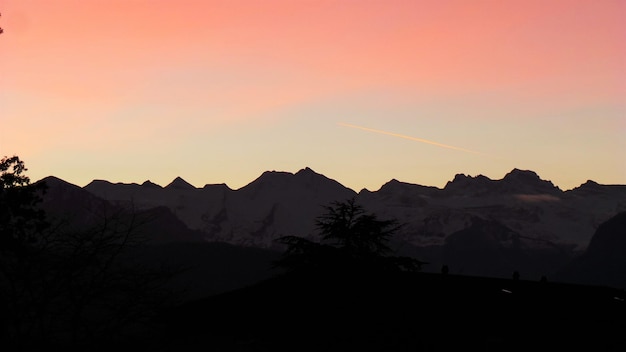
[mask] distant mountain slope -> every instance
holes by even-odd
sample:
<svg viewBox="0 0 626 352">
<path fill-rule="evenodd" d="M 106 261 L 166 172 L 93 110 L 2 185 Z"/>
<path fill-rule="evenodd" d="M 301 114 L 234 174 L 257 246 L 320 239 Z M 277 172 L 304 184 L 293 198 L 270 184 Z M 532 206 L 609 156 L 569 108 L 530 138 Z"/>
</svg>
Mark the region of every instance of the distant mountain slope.
<svg viewBox="0 0 626 352">
<path fill-rule="evenodd" d="M 180 299 L 203 297 L 239 288 L 270 277 L 281 270 L 273 269 L 273 261 L 277 259 L 280 253 L 269 249 L 244 247 L 216 241 L 212 242 L 206 241 L 203 232 L 191 229 L 165 205 L 154 205 L 153 199 L 176 199 L 179 193 L 172 195 L 167 189 L 150 183 L 125 185 L 114 185 L 105 181 L 93 181 L 91 186 L 107 194 L 129 194 L 140 197 L 138 203 L 145 207 L 131 207 L 131 202 L 109 201 L 101 198 L 82 188 L 54 177 L 47 177 L 36 182 L 44 182 L 47 186 L 41 206 L 53 223 L 64 222 L 60 230 L 74 233 L 97 231 L 105 226 L 127 229 L 133 238 L 141 241 L 145 245 L 128 247 L 127 255 L 137 264 L 158 269 L 168 268 L 180 271 L 168 285 L 177 292 L 181 292 Z M 205 187 L 205 192 L 212 192 L 211 187 Z M 216 186 L 215 190 L 221 190 L 222 186 Z M 147 197 L 155 197 L 144 203 Z M 182 187 L 183 191 L 189 187 Z"/>
<path fill-rule="evenodd" d="M 442 263 L 446 265 L 451 273 L 464 274 L 491 277 L 511 277 L 516 272 L 526 279 L 538 281 L 542 278 L 553 278 L 554 273 L 569 263 L 573 255 L 557 245 L 552 245 L 544 243 L 537 244 L 535 239 L 526 237 L 496 221 L 473 217 L 470 222 L 470 226 L 454 233 L 447 237 L 445 245 L 443 246 Z"/>
<path fill-rule="evenodd" d="M 239 190 L 231 190 L 225 185 L 207 185 L 200 189 L 193 187 L 179 177 L 164 188 L 151 187 L 135 184 L 114 184 L 104 181 L 94 181 L 85 186 L 85 190 L 117 204 L 133 204 L 141 208 L 153 207 L 159 205 L 167 206 L 192 229 L 202 231 L 207 240 L 269 248 L 274 245 L 273 240 L 279 236 L 296 234 L 306 236 L 314 231 L 314 219 L 322 210 L 321 206 L 334 201 L 356 196 L 355 192 L 328 178 L 315 172 L 308 167 L 294 174 L 285 172 L 269 171 Z"/>
<path fill-rule="evenodd" d="M 132 208 L 122 204 L 104 199 L 84 189 L 54 177 L 47 177 L 37 182 L 44 182 L 47 186 L 41 206 L 53 221 L 62 221 L 71 230 L 79 231 L 93 228 L 97 228 L 106 222 L 120 221 L 134 224 L 132 231 L 146 239 L 150 243 L 155 244 L 173 242 L 204 242 L 203 233 L 191 230 L 167 207 L 162 204 L 144 208 Z M 107 184 L 103 180 L 101 184 Z"/>
<path fill-rule="evenodd" d="M 376 191 L 363 190 L 357 193 L 307 167 L 296 173 L 268 171 L 241 189 L 233 190 L 224 185 L 207 185 L 199 190 L 178 177 L 165 188 L 150 183 L 138 184 L 115 184 L 105 181 L 94 181 L 84 188 L 97 196 L 118 203 L 132 203 L 141 208 L 163 205 L 168 207 L 191 228 L 203 231 L 207 239 L 256 246 L 272 247 L 272 238 L 290 234 L 306 236 L 314 233 L 312 219 L 319 214 L 321 206 L 333 201 L 356 197 L 367 209 L 385 217 L 394 217 L 406 225 L 398 236 L 400 240 L 416 246 L 443 245 L 447 236 L 466 227 L 470 218 L 475 217 L 496 220 L 527 237 L 558 244 L 581 250 L 585 248 L 598 224 L 621 210 L 626 210 L 626 186 L 599 185 L 591 181 L 575 189 L 564 192 L 550 182 L 542 179 L 533 171 L 514 169 L 500 180 L 493 180 L 481 175 L 475 177 L 459 174 L 442 189 L 392 180 Z"/>
<path fill-rule="evenodd" d="M 43 196 L 41 206 L 49 216 L 61 221 L 68 221 L 73 228 L 82 228 L 92 226 L 95 222 L 99 221 L 102 214 L 107 207 L 113 209 L 113 205 L 105 199 L 99 197 L 78 186 L 72 184 L 53 176 L 49 176 L 36 182 L 46 184 L 47 188 Z"/>
<path fill-rule="evenodd" d="M 222 201 L 231 190 L 225 184 L 217 185 L 207 185 L 200 189 L 192 186 L 181 178 L 178 177 L 165 187 L 161 187 L 149 181 L 145 182 L 141 185 L 134 183 L 128 184 L 118 183 L 114 184 L 103 180 L 95 180 L 84 187 L 85 190 L 99 197 L 115 204 L 138 209 L 146 209 L 159 206 L 166 206 L 191 229 L 200 229 L 204 226 L 203 216 L 220 211 Z"/>
<path fill-rule="evenodd" d="M 576 259 L 559 273 L 559 279 L 583 284 L 604 285 L 626 289 L 626 211 L 617 214 L 600 225 L 595 232 L 585 253 Z"/>
<path fill-rule="evenodd" d="M 542 247 L 557 244 L 571 249 L 582 250 L 586 247 L 595 228 L 602 222 L 621 210 L 626 210 L 626 186 L 606 186 L 593 194 L 585 187 L 564 192 L 548 181 L 541 180 L 534 172 L 514 169 L 501 180 L 493 180 L 481 175 L 474 177 L 458 175 L 442 189 L 404 183 L 393 180 L 374 192 L 361 192 L 358 199 L 369 209 L 384 217 L 394 217 L 406 224 L 400 236 L 405 241 L 417 246 L 443 245 L 447 236 L 468 227 L 471 219 L 476 217 L 484 219 L 497 221 L 530 239 L 534 239 L 535 246 Z"/>
</svg>

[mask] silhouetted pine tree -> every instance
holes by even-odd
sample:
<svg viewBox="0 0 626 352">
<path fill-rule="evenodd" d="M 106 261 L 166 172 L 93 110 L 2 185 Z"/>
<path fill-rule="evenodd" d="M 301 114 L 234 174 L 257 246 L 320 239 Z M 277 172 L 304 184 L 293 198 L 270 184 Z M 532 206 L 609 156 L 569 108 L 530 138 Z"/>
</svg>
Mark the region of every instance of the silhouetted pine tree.
<svg viewBox="0 0 626 352">
<path fill-rule="evenodd" d="M 275 264 L 290 271 L 299 270 L 340 270 L 344 269 L 357 270 L 367 269 L 374 270 L 419 271 L 425 262 L 410 257 L 390 256 L 391 250 L 388 244 L 391 238 L 401 227 L 395 219 L 387 220 L 380 220 L 375 214 L 367 213 L 353 198 L 346 201 L 337 201 L 323 207 L 326 211 L 316 219 L 316 226 L 320 236 L 320 243 L 295 236 L 285 236 L 278 239 L 281 244 L 288 246 L 283 256 Z"/>
</svg>

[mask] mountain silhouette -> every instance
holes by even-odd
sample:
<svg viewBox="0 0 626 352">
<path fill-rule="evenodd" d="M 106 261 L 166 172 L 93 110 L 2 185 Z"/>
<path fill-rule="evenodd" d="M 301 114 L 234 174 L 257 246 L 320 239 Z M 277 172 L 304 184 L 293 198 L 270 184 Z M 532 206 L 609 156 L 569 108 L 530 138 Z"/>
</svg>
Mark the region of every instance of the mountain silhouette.
<svg viewBox="0 0 626 352">
<path fill-rule="evenodd" d="M 564 281 L 569 281 L 582 284 L 595 285 L 604 285 L 626 288 L 626 238 L 626 212 L 620 212 L 599 225 L 592 238 L 585 252 L 574 260 L 565 268 L 559 272 L 559 278 Z"/>
<path fill-rule="evenodd" d="M 195 187 L 180 177 L 176 177 L 171 183 L 164 187 L 168 189 L 192 190 L 197 188 Z"/>
<path fill-rule="evenodd" d="M 150 188 L 163 188 L 159 185 L 154 183 L 149 180 L 147 180 L 140 186 Z"/>
<path fill-rule="evenodd" d="M 624 205 L 626 187 L 589 182 L 565 192 L 530 171 L 514 170 L 501 180 L 458 175 L 443 189 L 390 180 L 378 190 L 356 192 L 306 167 L 296 173 L 268 171 L 238 191 L 219 183 L 196 188 L 180 178 L 164 188 L 151 182 L 125 184 L 96 180 L 82 188 L 51 176 L 40 181 L 48 185 L 42 204 L 49 216 L 59 217 L 73 224 L 74 234 L 99 225 L 103 219 L 132 220 L 148 244 L 126 253 L 125 257 L 145 268 L 173 267 L 183 269 L 166 287 L 179 292 L 180 303 L 160 311 L 148 336 L 124 343 L 126 347 L 172 350 L 272 351 L 407 350 L 454 350 L 465 348 L 508 350 L 549 349 L 621 350 L 626 347 L 624 316 L 626 309 L 624 292 L 626 211 Z M 281 271 L 272 266 L 282 252 L 273 239 L 284 234 L 315 239 L 315 218 L 332 202 L 351 198 L 381 219 L 399 219 L 403 226 L 390 243 L 394 252 L 428 262 L 421 272 L 394 272 L 371 270 Z"/>
<path fill-rule="evenodd" d="M 397 219 L 403 226 L 390 241 L 394 250 L 423 259 L 432 264 L 423 270 L 437 272 L 442 265 L 447 265 L 452 273 L 471 275 L 487 274 L 508 278 L 513 267 L 527 277 L 545 276 L 553 278 L 566 262 L 583 254 L 599 224 L 621 211 L 626 211 L 626 185 L 601 185 L 591 181 L 571 190 L 563 191 L 531 170 L 514 169 L 497 181 L 481 175 L 473 176 L 458 174 L 442 188 L 414 184 L 392 179 L 376 191 L 362 190 L 358 193 L 335 180 L 306 167 L 297 172 L 267 171 L 240 189 L 232 190 L 225 184 L 210 184 L 197 188 L 178 177 L 165 187 L 151 183 L 113 183 L 103 180 L 93 180 L 83 190 L 112 204 L 143 210 L 164 206 L 190 230 L 207 242 L 221 242 L 239 246 L 281 250 L 276 238 L 290 235 L 315 239 L 315 220 L 324 205 L 354 197 L 364 208 L 383 218 Z M 480 267 L 458 262 L 470 260 L 471 254 L 457 245 L 464 237 L 475 247 L 480 243 L 493 249 L 492 256 L 475 258 L 485 261 Z M 519 247 L 513 251 L 512 237 L 491 232 L 498 226 L 514 234 Z M 460 253 L 455 262 L 444 253 Z M 486 229 L 475 224 L 493 224 Z"/>
<path fill-rule="evenodd" d="M 465 192 L 475 195 L 498 194 L 559 194 L 563 192 L 550 181 L 542 180 L 534 171 L 528 170 L 514 169 L 508 173 L 500 180 L 493 180 L 485 176 L 481 175 L 474 177 L 462 174 L 455 175 L 454 179 L 445 185 L 444 190 L 454 193 Z"/>
</svg>

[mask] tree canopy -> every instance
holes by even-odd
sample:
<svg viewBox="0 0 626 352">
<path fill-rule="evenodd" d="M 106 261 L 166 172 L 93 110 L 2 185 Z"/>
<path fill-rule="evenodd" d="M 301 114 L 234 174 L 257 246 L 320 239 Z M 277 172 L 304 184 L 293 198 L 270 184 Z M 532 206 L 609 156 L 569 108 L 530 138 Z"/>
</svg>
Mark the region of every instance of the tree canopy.
<svg viewBox="0 0 626 352">
<path fill-rule="evenodd" d="M 26 244 L 37 240 L 36 234 L 44 230 L 49 225 L 46 221 L 44 212 L 36 206 L 41 202 L 41 194 L 45 191 L 46 187 L 44 183 L 31 184 L 29 177 L 23 174 L 27 169 L 23 161 L 17 156 L 9 157 L 3 157 L 0 162 L 0 249 L 16 250 Z"/>
<path fill-rule="evenodd" d="M 320 240 L 319 242 L 296 236 L 283 236 L 277 241 L 287 247 L 284 254 L 275 264 L 290 271 L 313 270 L 323 271 L 354 270 L 383 270 L 406 271 L 420 271 L 422 265 L 426 263 L 411 257 L 396 256 L 390 255 L 392 251 L 388 243 L 401 226 L 396 219 L 379 219 L 376 214 L 366 212 L 364 208 L 353 198 L 344 201 L 337 201 L 323 207 L 325 212 L 315 219 L 316 227 Z"/>
</svg>

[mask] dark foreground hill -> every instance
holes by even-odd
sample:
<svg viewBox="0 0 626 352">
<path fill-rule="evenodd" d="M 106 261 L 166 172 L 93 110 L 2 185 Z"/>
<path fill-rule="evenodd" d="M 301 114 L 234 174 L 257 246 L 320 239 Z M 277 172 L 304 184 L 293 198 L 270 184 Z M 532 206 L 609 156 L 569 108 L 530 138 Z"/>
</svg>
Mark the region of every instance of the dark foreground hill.
<svg viewBox="0 0 626 352">
<path fill-rule="evenodd" d="M 186 303 L 163 316 L 163 333 L 159 334 L 159 347 L 168 351 L 445 351 L 476 349 L 486 351 L 566 350 L 570 349 L 596 351 L 622 351 L 626 349 L 626 307 L 624 291 L 611 288 L 536 281 L 513 280 L 426 273 L 366 274 L 342 274 L 326 275 L 287 275 L 270 279 L 249 287 L 201 300 Z"/>
</svg>

